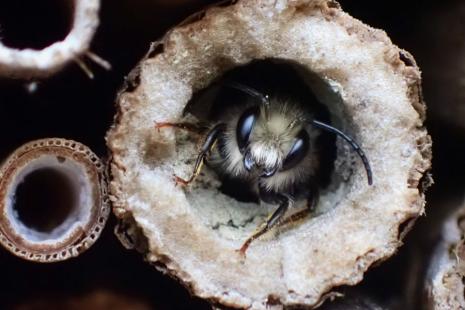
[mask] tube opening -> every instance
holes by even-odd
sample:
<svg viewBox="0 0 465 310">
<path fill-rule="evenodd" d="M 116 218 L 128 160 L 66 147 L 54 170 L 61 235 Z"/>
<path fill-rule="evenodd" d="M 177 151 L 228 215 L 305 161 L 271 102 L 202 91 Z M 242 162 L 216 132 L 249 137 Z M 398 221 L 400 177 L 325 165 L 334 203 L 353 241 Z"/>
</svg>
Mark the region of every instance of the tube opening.
<svg viewBox="0 0 465 310">
<path fill-rule="evenodd" d="M 207 124 L 211 127 L 218 122 L 219 115 L 226 113 L 237 113 L 238 118 L 250 105 L 251 101 L 261 101 L 249 93 L 228 86 L 231 82 L 245 85 L 252 88 L 262 95 L 281 102 L 291 102 L 300 110 L 309 112 L 310 118 L 332 125 L 341 130 L 351 133 L 352 121 L 346 114 L 343 101 L 338 90 L 327 81 L 295 63 L 274 59 L 255 61 L 227 72 L 209 86 L 195 94 L 184 110 L 185 118 L 194 117 L 201 124 Z M 258 182 L 250 182 L 235 178 L 207 160 L 207 166 L 196 180 L 186 188 L 187 199 L 206 225 L 227 239 L 242 240 L 268 217 L 277 208 L 278 204 L 264 201 L 259 193 Z M 286 216 L 304 209 L 311 203 L 311 196 L 320 196 L 318 202 L 309 218 L 313 218 L 335 207 L 346 195 L 351 183 L 351 178 L 354 173 L 365 173 L 354 169 L 354 165 L 358 160 L 349 147 L 332 133 L 314 128 L 311 124 L 308 129 L 314 150 L 312 154 L 317 157 L 314 164 L 309 169 L 313 170 L 310 178 L 304 180 L 296 178 L 295 182 L 301 182 L 301 186 L 295 188 L 295 206 Z M 192 136 L 190 140 L 192 145 L 197 146 L 189 150 L 185 150 L 182 161 L 193 163 L 206 136 Z M 185 146 L 185 132 L 176 131 L 180 134 L 177 139 L 177 149 L 182 150 Z M 238 139 L 233 133 L 229 138 Z"/>
<path fill-rule="evenodd" d="M 58 41 L 62 41 L 71 30 L 73 18 L 73 4 L 68 1 L 56 0 L 38 1 L 17 0 L 13 1 L 0 1 L 0 41 L 6 46 L 13 48 L 23 49 L 25 48 L 42 49 Z"/>
<path fill-rule="evenodd" d="M 53 168 L 42 168 L 33 171 L 26 175 L 21 183 L 18 184 L 15 193 L 15 198 L 13 204 L 13 209 L 16 213 L 19 221 L 25 226 L 32 230 L 44 233 L 51 232 L 65 222 L 67 218 L 73 214 L 77 204 L 77 194 L 73 184 L 69 177 L 65 173 Z"/>
<path fill-rule="evenodd" d="M 278 60 L 258 60 L 244 66 L 235 68 L 226 73 L 208 87 L 196 93 L 185 109 L 185 113 L 190 113 L 197 117 L 200 121 L 209 124 L 213 124 L 218 121 L 226 108 L 233 113 L 241 114 L 253 101 L 260 105 L 260 100 L 229 85 L 236 84 L 241 84 L 252 88 L 264 96 L 268 96 L 272 100 L 278 100 L 284 103 L 292 103 L 302 108 L 306 112 L 310 112 L 313 118 L 331 124 L 331 114 L 327 106 L 319 101 L 314 92 L 300 72 L 296 69 L 294 64 Z M 320 132 L 317 137 L 311 138 L 318 150 L 319 162 L 314 172 L 313 182 L 317 184 L 319 189 L 326 189 L 331 182 L 337 150 L 336 151 L 335 136 L 326 132 Z M 258 197 L 251 185 L 217 171 L 221 182 L 220 191 L 225 194 L 241 202 L 258 202 Z M 302 113 L 302 117 L 307 116 Z"/>
<path fill-rule="evenodd" d="M 12 253 L 25 259 L 40 262 L 51 262 L 75 257 L 92 245 L 101 233 L 109 213 L 108 201 L 105 188 L 106 184 L 103 165 L 87 147 L 75 141 L 56 138 L 49 138 L 32 141 L 22 146 L 7 158 L 0 170 L 0 190 L 2 194 L 0 205 L 3 216 L 0 222 L 0 243 Z"/>
</svg>

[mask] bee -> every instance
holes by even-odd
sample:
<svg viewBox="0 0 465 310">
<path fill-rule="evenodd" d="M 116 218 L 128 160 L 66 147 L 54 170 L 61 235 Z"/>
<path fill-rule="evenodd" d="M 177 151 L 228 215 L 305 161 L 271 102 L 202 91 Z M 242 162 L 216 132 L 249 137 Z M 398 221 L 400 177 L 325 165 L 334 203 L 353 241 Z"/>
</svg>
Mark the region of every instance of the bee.
<svg viewBox="0 0 465 310">
<path fill-rule="evenodd" d="M 278 206 L 268 217 L 242 245 L 239 251 L 243 256 L 252 242 L 273 228 L 302 219 L 313 211 L 318 201 L 318 188 L 315 182 L 315 172 L 319 163 L 319 155 L 316 138 L 322 130 L 344 139 L 359 156 L 365 168 L 369 186 L 373 182 L 371 166 L 363 150 L 351 137 L 331 125 L 313 118 L 312 112 L 299 103 L 266 95 L 249 86 L 234 82 L 230 82 L 225 85 L 245 94 L 250 98 L 245 105 L 224 110 L 217 118 L 205 135 L 191 175 L 187 180 L 175 175 L 176 184 L 188 185 L 198 176 L 205 162 L 221 175 L 242 181 L 256 193 L 260 201 Z M 156 123 L 156 128 L 175 127 L 193 131 L 202 132 L 195 123 Z M 284 219 L 285 213 L 294 206 L 296 201 L 304 198 L 307 202 L 306 208 Z"/>
</svg>

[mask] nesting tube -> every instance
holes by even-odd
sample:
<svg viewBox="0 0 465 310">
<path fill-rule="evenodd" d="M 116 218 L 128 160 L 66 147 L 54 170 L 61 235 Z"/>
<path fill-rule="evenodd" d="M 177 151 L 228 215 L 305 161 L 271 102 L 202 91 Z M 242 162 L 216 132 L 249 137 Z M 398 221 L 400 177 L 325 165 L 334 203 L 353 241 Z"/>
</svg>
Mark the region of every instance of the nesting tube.
<svg viewBox="0 0 465 310">
<path fill-rule="evenodd" d="M 465 287 L 464 283 L 465 269 L 465 204 L 462 204 L 461 208 L 449 215 L 443 225 L 439 235 L 439 240 L 436 245 L 428 264 L 426 275 L 424 278 L 424 297 L 422 301 L 427 309 L 443 310 L 448 309 L 461 309 L 465 308 L 465 299 L 464 295 Z"/>
<path fill-rule="evenodd" d="M 30 49 L 32 48 L 19 49 L 6 46 L 0 42 L 0 76 L 20 78 L 42 78 L 54 74 L 70 62 L 75 61 L 80 62 L 79 58 L 86 54 L 98 62 L 102 61 L 92 53 L 87 53 L 92 39 L 99 23 L 99 19 L 98 15 L 100 4 L 100 0 L 75 0 L 67 6 L 73 11 L 72 29 L 64 40 L 52 44 L 40 50 Z"/>
<path fill-rule="evenodd" d="M 0 171 L 0 243 L 13 254 L 25 259 L 38 262 L 53 262 L 65 260 L 79 255 L 87 249 L 97 240 L 103 229 L 109 215 L 110 209 L 106 190 L 105 167 L 98 157 L 87 147 L 80 143 L 74 141 L 56 138 L 31 141 L 17 149 L 3 164 Z"/>
<path fill-rule="evenodd" d="M 412 56 L 392 43 L 383 31 L 370 28 L 342 11 L 336 2 L 307 0 L 285 1 L 244 1 L 209 9 L 170 31 L 163 40 L 153 45 L 147 56 L 131 74 L 128 83 L 117 99 L 119 111 L 107 139 L 112 158 L 110 191 L 114 199 L 113 210 L 121 223 L 117 232 L 125 245 L 139 250 L 159 269 L 178 279 L 194 294 L 212 302 L 234 307 L 264 309 L 269 307 L 300 306 L 315 307 L 334 294 L 338 286 L 358 283 L 373 263 L 385 260 L 395 253 L 406 233 L 424 210 L 424 191 L 430 183 L 426 173 L 430 167 L 431 141 L 424 126 L 425 108 L 421 95 L 420 72 Z M 369 187 L 362 164 L 347 145 L 339 139 L 335 143 L 336 154 L 329 186 L 321 191 L 320 201 L 312 215 L 287 228 L 269 233 L 253 242 L 244 258 L 236 251 L 273 208 L 266 205 L 242 201 L 224 192 L 222 181 L 214 171 L 206 167 L 193 184 L 187 187 L 177 186 L 172 175 L 187 177 L 192 171 L 201 138 L 185 131 L 167 128 L 157 131 L 154 123 L 185 121 L 184 115 L 193 96 L 215 85 L 232 70 L 249 67 L 258 61 L 283 64 L 295 69 L 306 86 L 328 110 L 332 124 L 353 137 L 365 151 L 373 169 L 374 185 Z"/>
</svg>

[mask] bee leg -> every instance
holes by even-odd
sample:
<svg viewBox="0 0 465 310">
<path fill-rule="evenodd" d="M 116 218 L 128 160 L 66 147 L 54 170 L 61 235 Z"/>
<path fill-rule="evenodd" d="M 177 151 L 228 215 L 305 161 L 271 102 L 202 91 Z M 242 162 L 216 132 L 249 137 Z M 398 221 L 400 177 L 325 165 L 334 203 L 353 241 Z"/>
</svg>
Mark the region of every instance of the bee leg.
<svg viewBox="0 0 465 310">
<path fill-rule="evenodd" d="M 158 131 L 162 128 L 169 127 L 173 127 L 189 131 L 198 134 L 202 134 L 205 130 L 204 126 L 200 126 L 196 124 L 185 122 L 174 123 L 170 122 L 155 122 L 155 127 Z"/>
<path fill-rule="evenodd" d="M 292 206 L 293 200 L 288 197 L 283 195 L 279 195 L 280 202 L 278 208 L 269 216 L 265 222 L 261 224 L 251 236 L 246 240 L 238 251 L 241 255 L 245 256 L 247 250 L 251 243 L 262 235 L 264 234 L 277 224 L 284 215 L 288 209 Z"/>
<path fill-rule="evenodd" d="M 203 143 L 199 154 L 197 157 L 193 172 L 191 176 L 187 179 L 181 178 L 175 175 L 175 180 L 177 184 L 187 185 L 193 181 L 199 174 L 201 170 L 204 163 L 205 159 L 208 154 L 214 147 L 220 135 L 225 130 L 225 124 L 220 123 L 214 126 L 207 134 Z"/>
<path fill-rule="evenodd" d="M 306 208 L 291 215 L 282 221 L 277 225 L 281 226 L 284 226 L 292 223 L 297 222 L 305 218 L 311 214 L 314 211 L 319 199 L 319 195 L 318 188 L 312 183 L 310 186 L 311 189 L 307 197 L 307 203 Z"/>
</svg>

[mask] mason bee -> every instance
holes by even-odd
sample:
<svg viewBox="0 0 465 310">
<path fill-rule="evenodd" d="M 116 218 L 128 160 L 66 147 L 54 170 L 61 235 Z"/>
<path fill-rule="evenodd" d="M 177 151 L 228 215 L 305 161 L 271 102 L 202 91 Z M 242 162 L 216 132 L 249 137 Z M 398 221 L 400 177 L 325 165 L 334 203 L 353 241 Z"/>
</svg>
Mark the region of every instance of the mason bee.
<svg viewBox="0 0 465 310">
<path fill-rule="evenodd" d="M 349 136 L 329 124 L 314 119 L 311 111 L 303 105 L 291 100 L 265 95 L 253 88 L 240 83 L 230 82 L 225 85 L 245 94 L 251 99 L 241 106 L 223 109 L 205 135 L 204 140 L 194 166 L 193 172 L 188 180 L 175 176 L 177 184 L 189 185 L 199 173 L 205 162 L 220 175 L 240 180 L 254 191 L 260 201 L 277 205 L 277 209 L 269 216 L 243 244 L 238 251 L 244 255 L 253 241 L 274 227 L 296 221 L 308 215 L 314 208 L 318 199 L 318 187 L 314 180 L 315 174 L 320 158 L 316 138 L 322 130 L 336 135 L 346 141 L 359 156 L 365 168 L 369 185 L 372 185 L 372 171 L 368 160 L 360 146 Z M 202 131 L 195 123 L 156 123 L 156 128 L 169 127 L 176 127 L 188 130 Z M 307 208 L 284 219 L 286 212 L 300 199 L 307 199 Z"/>
</svg>

